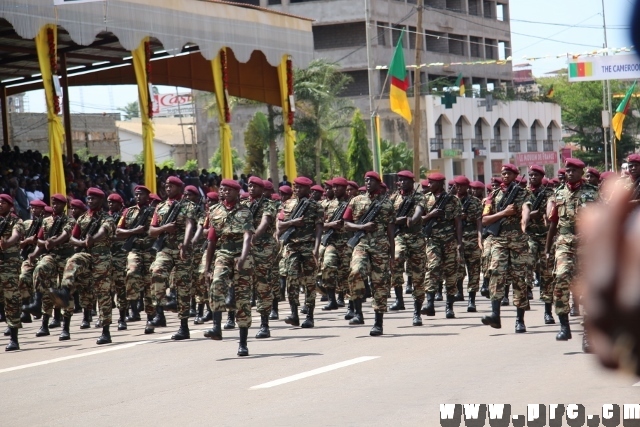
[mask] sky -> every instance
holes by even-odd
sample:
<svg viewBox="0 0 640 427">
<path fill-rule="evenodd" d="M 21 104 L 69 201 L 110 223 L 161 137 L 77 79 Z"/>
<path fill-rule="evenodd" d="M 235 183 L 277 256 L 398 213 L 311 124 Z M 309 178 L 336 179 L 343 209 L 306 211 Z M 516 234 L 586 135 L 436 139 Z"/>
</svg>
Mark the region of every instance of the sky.
<svg viewBox="0 0 640 427">
<path fill-rule="evenodd" d="M 604 39 L 602 9 L 602 0 L 510 0 L 510 9 L 512 40 L 512 55 L 514 64 L 529 62 L 533 67 L 534 76 L 542 76 L 546 73 L 566 66 L 566 59 L 547 59 L 527 62 L 523 57 L 538 57 L 550 55 L 563 55 L 567 53 L 583 53 L 603 47 Z M 76 88 L 70 88 L 70 104 L 72 113 L 94 113 L 113 112 L 129 103 L 137 100 L 137 89 L 133 84 L 123 86 L 99 86 Z M 614 48 L 631 47 L 628 29 L 633 0 L 604 0 L 607 26 L 608 46 Z M 45 112 L 44 94 L 42 90 L 28 92 L 29 112 Z M 175 88 L 159 86 L 160 93 L 175 93 Z"/>
</svg>

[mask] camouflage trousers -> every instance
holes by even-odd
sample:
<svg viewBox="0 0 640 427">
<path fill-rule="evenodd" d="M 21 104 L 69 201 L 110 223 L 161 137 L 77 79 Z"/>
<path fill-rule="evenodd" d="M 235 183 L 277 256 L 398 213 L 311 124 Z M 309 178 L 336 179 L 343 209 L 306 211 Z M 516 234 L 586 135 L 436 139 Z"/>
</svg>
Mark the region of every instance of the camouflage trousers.
<svg viewBox="0 0 640 427">
<path fill-rule="evenodd" d="M 459 279 L 464 279 L 465 276 L 468 276 L 467 292 L 478 292 L 480 284 L 480 276 L 482 260 L 482 251 L 478 245 L 477 234 L 472 237 L 463 239 L 463 252 L 464 262 L 459 264 Z"/>
<path fill-rule="evenodd" d="M 171 249 L 165 248 L 158 252 L 150 268 L 151 276 L 151 291 L 156 304 L 162 304 L 166 297 L 166 289 L 169 287 L 171 278 L 175 286 L 177 297 L 178 318 L 182 319 L 188 319 L 189 315 L 192 286 L 190 279 L 190 257 L 185 260 L 180 259 L 180 251 L 176 249 Z"/>
<path fill-rule="evenodd" d="M 531 267 L 532 277 L 537 269 L 539 272 L 539 281 L 541 293 L 541 299 L 546 303 L 552 303 L 553 301 L 554 286 L 553 273 L 553 259 L 547 260 L 545 253 L 546 239 L 546 235 L 529 235 L 529 249 L 532 263 Z M 533 281 L 529 282 L 529 286 L 533 288 Z"/>
<path fill-rule="evenodd" d="M 229 310 L 236 312 L 236 320 L 239 327 L 250 327 L 252 322 L 252 317 L 250 301 L 254 270 L 253 261 L 251 256 L 248 257 L 244 266 L 244 270 L 237 270 L 236 267 L 237 258 L 222 254 L 218 254 L 215 260 L 213 276 L 210 290 L 212 311 L 216 312 Z M 229 290 L 229 286 L 233 286 L 235 291 L 236 307 L 226 307 L 225 300 Z"/>
<path fill-rule="evenodd" d="M 50 289 L 58 287 L 59 281 L 63 274 L 66 263 L 66 258 L 53 254 L 44 254 L 38 261 L 34 268 L 33 277 L 33 281 L 35 286 L 35 290 L 42 293 L 42 314 L 51 316 L 54 306 L 51 296 Z"/>
<path fill-rule="evenodd" d="M 125 280 L 126 280 L 127 268 L 127 260 L 128 256 L 126 252 L 120 250 L 117 254 L 112 254 L 112 289 L 115 293 L 116 297 L 116 302 L 119 309 L 124 309 L 128 308 L 127 292 Z"/>
<path fill-rule="evenodd" d="M 139 251 L 135 250 L 127 253 L 125 283 L 126 295 L 126 300 L 131 301 L 138 300 L 141 292 L 144 292 L 144 297 L 145 313 L 148 315 L 155 315 L 155 308 L 153 304 L 153 294 L 151 290 L 151 282 L 150 267 L 154 259 L 154 255 L 149 251 Z"/>
<path fill-rule="evenodd" d="M 305 247 L 292 247 L 287 244 L 283 257 L 286 275 L 286 286 L 290 305 L 300 305 L 299 300 L 299 294 L 301 286 L 305 292 L 305 305 L 310 309 L 315 309 L 316 290 L 315 277 L 316 265 L 313 256 L 311 244 Z"/>
<path fill-rule="evenodd" d="M 395 287 L 402 287 L 404 283 L 403 270 L 406 269 L 406 273 L 408 277 L 415 278 L 412 295 L 415 301 L 423 302 L 425 298 L 425 291 L 424 282 L 420 280 L 424 276 L 424 272 L 426 260 L 426 240 L 422 235 L 406 234 L 399 234 L 395 239 L 395 262 L 392 277 L 392 285 Z"/>
<path fill-rule="evenodd" d="M 529 265 L 529 256 L 528 237 L 519 230 L 502 232 L 499 237 L 494 237 L 491 244 L 490 259 L 491 257 L 489 268 L 490 272 L 490 296 L 491 300 L 501 300 L 504 296 L 505 277 L 512 282 L 513 292 L 513 302 L 516 307 L 521 308 L 529 308 L 529 303 L 527 297 L 526 276 Z"/>
<path fill-rule="evenodd" d="M 573 235 L 559 235 L 556 240 L 554 277 L 555 279 L 555 288 L 553 293 L 555 304 L 555 311 L 557 315 L 568 314 L 570 310 L 570 296 L 571 286 L 575 277 L 579 274 L 578 262 L 579 252 L 577 248 L 577 242 Z"/>
<path fill-rule="evenodd" d="M 80 303 L 83 308 L 91 308 L 97 299 L 101 327 L 112 324 L 111 265 L 111 252 L 107 249 L 90 253 L 84 252 L 76 253 L 67 260 L 60 285 L 69 289 L 70 295 L 77 290 L 79 293 Z M 63 316 L 69 318 L 73 315 L 74 307 L 74 302 L 72 297 L 67 307 L 63 307 Z"/>
<path fill-rule="evenodd" d="M 376 313 L 383 313 L 387 311 L 387 299 L 390 293 L 389 250 L 389 245 L 386 239 L 373 242 L 363 239 L 362 238 L 353 250 L 350 265 L 350 272 L 348 277 L 349 291 L 351 299 L 363 299 L 365 295 L 365 280 L 370 276 L 373 298 L 372 306 Z"/>
<path fill-rule="evenodd" d="M 0 282 L 4 297 L 5 313 L 7 325 L 12 328 L 21 328 L 22 326 L 20 319 L 21 313 L 21 293 L 19 287 L 19 279 L 21 264 L 21 260 L 17 251 L 13 253 L 4 253 L 3 257 L 0 261 Z"/>
<path fill-rule="evenodd" d="M 494 236 L 488 236 L 483 239 L 483 246 L 482 253 L 481 268 L 483 277 L 487 277 L 490 276 L 489 266 L 490 266 L 491 243 Z"/>
<path fill-rule="evenodd" d="M 278 254 L 277 262 L 278 268 L 278 274 L 281 276 L 286 277 L 287 273 L 285 261 L 286 255 L 286 248 L 281 248 Z"/>
<path fill-rule="evenodd" d="M 23 261 L 21 265 L 21 269 L 19 277 L 19 288 L 22 299 L 32 298 L 34 292 L 33 277 L 33 273 L 36 265 L 31 264 L 28 259 Z"/>
<path fill-rule="evenodd" d="M 350 260 L 352 251 L 344 239 L 335 241 L 332 239 L 325 248 L 321 246 L 321 255 L 320 255 L 323 286 L 331 289 L 335 289 L 335 292 L 345 292 L 345 289 L 349 273 L 346 263 Z"/>
<path fill-rule="evenodd" d="M 427 293 L 435 293 L 444 280 L 447 295 L 455 295 L 457 292 L 456 284 L 458 263 L 457 256 L 457 243 L 455 239 L 443 240 L 441 239 L 429 238 L 426 244 L 426 270 L 424 278 L 424 285 Z"/>
<path fill-rule="evenodd" d="M 195 300 L 197 304 L 203 304 L 209 301 L 210 298 L 205 279 L 205 273 L 206 251 L 204 253 L 198 254 L 197 265 L 192 267 L 192 282 L 194 286 L 194 291 Z M 195 258 L 193 262 L 196 262 Z"/>
<path fill-rule="evenodd" d="M 276 241 L 271 235 L 266 238 L 263 238 L 252 247 L 251 254 L 253 259 L 254 271 L 252 285 L 252 292 L 255 287 L 257 297 L 256 306 L 257 312 L 261 314 L 269 314 L 272 307 L 274 297 L 279 296 L 279 287 L 272 277 L 273 271 L 273 260 L 277 253 L 278 246 Z"/>
</svg>

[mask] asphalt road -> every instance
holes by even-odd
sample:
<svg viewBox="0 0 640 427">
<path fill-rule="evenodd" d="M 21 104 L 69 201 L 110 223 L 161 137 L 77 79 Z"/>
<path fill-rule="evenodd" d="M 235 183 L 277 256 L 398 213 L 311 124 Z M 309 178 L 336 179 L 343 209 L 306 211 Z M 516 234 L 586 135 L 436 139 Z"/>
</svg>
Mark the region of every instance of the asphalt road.
<svg viewBox="0 0 640 427">
<path fill-rule="evenodd" d="M 411 327 L 412 310 L 386 314 L 383 337 L 369 337 L 374 317 L 369 304 L 365 304 L 365 326 L 350 327 L 343 318 L 345 310 L 316 313 L 316 328 L 310 329 L 291 328 L 282 321 L 271 321 L 272 339 L 254 340 L 260 317 L 256 315 L 249 336 L 250 358 L 236 357 L 238 330 L 224 332 L 223 342 L 205 339 L 201 332 L 211 325 L 191 326 L 191 340 L 176 342 L 169 340 L 180 322 L 170 313 L 167 328 L 156 328 L 156 335 L 143 335 L 144 322 L 129 323 L 129 331 L 112 332 L 113 344 L 99 347 L 95 344 L 100 329 L 79 330 L 80 314 L 72 318 L 71 341 L 58 342 L 59 329 L 53 329 L 51 337 L 35 338 L 38 321 L 20 330 L 21 351 L 12 353 L 0 352 L 0 383 L 3 388 L 1 425 L 130 426 L 155 425 L 203 426 L 208 425 L 332 426 L 387 425 L 438 426 L 441 403 L 509 403 L 514 414 L 526 414 L 526 404 L 578 403 L 585 405 L 587 414 L 600 414 L 603 403 L 637 403 L 640 399 L 640 387 L 633 387 L 639 379 L 603 371 L 592 356 L 582 353 L 580 319 L 572 318 L 573 341 L 555 342 L 558 325 L 543 325 L 543 305 L 536 300 L 526 315 L 527 334 L 514 334 L 515 307 L 503 309 L 503 329 L 497 330 L 481 325 L 480 317 L 491 310 L 487 299 L 478 299 L 478 313 L 466 313 L 466 303 L 456 303 L 456 319 L 445 319 L 443 303 L 438 303 L 436 318 L 424 318 L 424 327 Z M 288 314 L 288 307 L 281 303 L 281 320 Z"/>
</svg>

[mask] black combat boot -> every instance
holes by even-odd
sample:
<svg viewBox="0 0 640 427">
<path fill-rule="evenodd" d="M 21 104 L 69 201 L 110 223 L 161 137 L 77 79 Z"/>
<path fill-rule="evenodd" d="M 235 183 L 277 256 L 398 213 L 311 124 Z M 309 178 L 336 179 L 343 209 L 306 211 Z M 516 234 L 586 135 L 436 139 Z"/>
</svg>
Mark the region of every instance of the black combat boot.
<svg viewBox="0 0 640 427">
<path fill-rule="evenodd" d="M 560 331 L 557 335 L 555 340 L 562 341 L 566 341 L 572 338 L 569 320 L 569 316 L 567 314 L 558 315 L 560 321 L 561 327 Z"/>
<path fill-rule="evenodd" d="M 301 328 L 313 328 L 314 326 L 314 308 L 313 307 L 309 308 L 308 307 L 308 312 L 305 321 L 301 324 Z"/>
<path fill-rule="evenodd" d="M 193 297 L 192 297 L 190 302 L 189 317 L 190 318 L 195 318 L 197 315 L 195 298 Z"/>
<path fill-rule="evenodd" d="M 65 315 L 62 319 L 62 330 L 60 335 L 59 338 L 60 341 L 70 340 L 70 330 L 69 332 L 71 317 L 66 317 Z"/>
<path fill-rule="evenodd" d="M 455 295 L 455 301 L 465 301 L 463 293 L 464 292 L 463 288 L 463 284 L 464 278 L 463 278 L 456 280 L 456 284 L 457 292 Z"/>
<path fill-rule="evenodd" d="M 225 300 L 225 304 L 228 310 L 234 310 L 236 309 L 236 305 L 235 288 L 234 286 L 230 286 L 229 285 L 227 294 Z"/>
<path fill-rule="evenodd" d="M 552 303 L 545 303 L 544 322 L 546 324 L 555 324 L 555 321 L 552 314 Z"/>
<path fill-rule="evenodd" d="M 442 283 L 438 285 L 435 297 L 435 301 L 443 301 L 443 296 L 442 292 L 443 288 L 443 284 Z"/>
<path fill-rule="evenodd" d="M 302 305 L 302 306 L 299 312 L 301 313 L 299 314 L 306 314 L 304 315 L 308 314 L 308 308 L 306 304 L 304 305 Z"/>
<path fill-rule="evenodd" d="M 211 310 L 209 302 L 206 302 L 205 304 L 205 308 L 207 309 L 206 313 L 203 319 L 204 323 L 211 321 L 213 318 L 213 311 Z"/>
<path fill-rule="evenodd" d="M 166 318 L 164 314 L 164 309 L 159 303 L 156 308 L 156 314 L 154 318 L 151 322 L 154 327 L 166 327 Z"/>
<path fill-rule="evenodd" d="M 48 326 L 49 328 L 50 329 L 57 328 L 61 326 L 61 309 L 56 307 L 53 311 L 53 317 Z"/>
<path fill-rule="evenodd" d="M 350 319 L 349 324 L 352 325 L 359 325 L 364 324 L 364 321 L 362 309 L 362 305 L 363 301 L 362 298 L 357 298 L 359 299 L 354 300 L 354 314 L 353 318 Z"/>
<path fill-rule="evenodd" d="M 286 301 L 286 277 L 284 276 L 280 276 L 280 301 Z"/>
<path fill-rule="evenodd" d="M 265 314 L 261 314 L 261 323 L 260 328 L 255 337 L 258 339 L 266 338 L 270 338 L 269 320 L 269 316 Z"/>
<path fill-rule="evenodd" d="M 500 311 L 501 309 L 501 300 L 491 300 L 492 313 L 490 315 L 482 317 L 481 321 L 484 325 L 488 325 L 493 328 L 500 329 L 501 327 Z"/>
<path fill-rule="evenodd" d="M 236 312 L 231 310 L 229 311 L 228 312 L 228 318 L 226 323 L 224 326 L 224 330 L 234 329 L 236 326 L 235 320 L 235 316 Z"/>
<path fill-rule="evenodd" d="M 188 326 L 188 318 L 182 318 L 184 319 L 180 319 L 180 326 L 177 332 L 173 335 L 171 337 L 172 340 L 181 340 L 190 339 L 190 332 Z"/>
<path fill-rule="evenodd" d="M 121 309 L 123 308 L 119 309 L 120 317 L 118 320 L 118 328 L 117 326 L 118 331 L 127 330 L 127 325 L 126 321 L 127 313 L 128 309 Z"/>
<path fill-rule="evenodd" d="M 257 292 L 255 288 L 254 288 L 251 294 L 250 305 L 252 307 L 256 307 L 256 301 L 257 297 L 256 292 Z"/>
<path fill-rule="evenodd" d="M 241 357 L 248 356 L 249 356 L 249 353 L 247 345 L 248 332 L 248 328 L 246 327 L 240 327 L 239 330 L 240 339 L 239 344 L 237 355 Z"/>
<path fill-rule="evenodd" d="M 569 315 L 572 317 L 576 317 L 581 315 L 579 305 L 578 299 L 576 295 L 572 294 L 572 302 L 570 311 Z"/>
<path fill-rule="evenodd" d="M 69 305 L 70 296 L 69 291 L 67 287 L 63 286 L 59 288 L 50 288 L 51 295 L 53 302 L 56 307 L 68 307 Z"/>
<path fill-rule="evenodd" d="M 4 303 L 0 303 L 0 322 L 6 322 L 5 310 L 5 306 Z"/>
<path fill-rule="evenodd" d="M 354 316 L 355 315 L 354 308 L 354 301 L 352 300 L 351 299 L 348 303 L 348 308 L 347 312 L 344 317 L 345 320 L 351 320 Z"/>
<path fill-rule="evenodd" d="M 518 333 L 525 333 L 526 331 L 526 327 L 524 321 L 525 309 L 523 308 L 517 307 L 516 309 L 516 313 L 515 332 Z"/>
<path fill-rule="evenodd" d="M 22 310 L 23 312 L 27 312 L 35 316 L 36 316 L 41 313 L 42 305 L 42 293 L 40 292 L 36 292 L 34 296 L 33 302 L 30 303 L 22 306 Z"/>
<path fill-rule="evenodd" d="M 468 302 L 467 312 L 477 312 L 476 306 L 475 304 L 476 292 L 474 291 L 470 291 L 468 297 L 469 297 Z"/>
<path fill-rule="evenodd" d="M 212 314 L 213 325 L 212 329 L 205 331 L 204 336 L 213 340 L 222 340 L 222 331 L 221 327 L 222 319 L 222 311 L 217 311 Z"/>
<path fill-rule="evenodd" d="M 300 324 L 298 312 L 298 306 L 292 303 L 290 306 L 291 310 L 291 314 L 284 319 L 285 323 L 294 326 L 300 326 Z"/>
<path fill-rule="evenodd" d="M 204 312 L 204 304 L 200 303 L 202 304 L 198 304 L 197 309 L 197 315 L 194 320 L 194 325 L 204 324 L 204 316 L 203 318 Z"/>
<path fill-rule="evenodd" d="M 9 327 L 7 327 L 4 332 L 3 335 L 8 337 L 9 336 L 11 335 L 11 328 Z"/>
<path fill-rule="evenodd" d="M 370 336 L 379 336 L 383 334 L 383 319 L 384 313 L 380 313 L 376 312 L 375 315 L 375 321 L 374 325 L 370 331 Z"/>
<path fill-rule="evenodd" d="M 144 291 L 141 291 L 139 296 L 137 300 L 137 305 L 136 303 L 138 313 L 142 313 L 145 309 L 145 302 L 144 295 Z"/>
<path fill-rule="evenodd" d="M 73 293 L 74 305 L 74 314 L 82 313 L 82 307 L 80 303 L 79 292 L 77 291 Z"/>
<path fill-rule="evenodd" d="M 273 300 L 272 307 L 271 311 L 268 317 L 269 320 L 279 320 L 278 304 L 279 300 L 278 298 L 274 298 Z"/>
<path fill-rule="evenodd" d="M 10 337 L 11 337 L 9 342 L 5 349 L 5 351 L 13 351 L 18 350 L 20 349 L 18 339 L 18 328 L 12 327 L 14 328 L 10 328 Z"/>
<path fill-rule="evenodd" d="M 447 319 L 451 319 L 455 318 L 455 314 L 453 309 L 454 303 L 456 300 L 455 295 L 451 295 L 447 294 L 446 301 L 446 307 L 445 316 Z"/>
<path fill-rule="evenodd" d="M 481 286 L 480 292 L 481 296 L 483 296 L 487 298 L 490 298 L 489 281 L 489 277 L 483 277 L 482 288 Z"/>
<path fill-rule="evenodd" d="M 504 290 L 504 295 L 501 301 L 501 305 L 504 306 L 509 306 L 509 296 L 510 285 L 505 285 Z"/>
<path fill-rule="evenodd" d="M 80 326 L 80 329 L 88 329 L 92 326 L 90 325 L 91 319 L 91 310 L 90 308 L 86 308 L 84 309 L 83 310 L 83 319 Z"/>
<path fill-rule="evenodd" d="M 155 326 L 153 322 L 154 320 L 154 315 L 150 314 L 147 314 L 147 320 L 144 331 L 144 334 L 153 334 L 155 331 Z"/>
<path fill-rule="evenodd" d="M 435 308 L 434 304 L 435 294 L 434 292 L 427 292 L 426 295 L 426 299 L 427 303 L 426 304 L 421 310 L 421 314 L 423 314 L 427 316 L 435 316 Z"/>
<path fill-rule="evenodd" d="M 36 332 L 36 337 L 49 336 L 50 334 L 48 324 L 50 316 L 45 314 L 44 314 L 41 321 L 42 321 L 40 329 Z"/>
<path fill-rule="evenodd" d="M 100 336 L 95 344 L 100 345 L 112 343 L 112 341 L 110 333 L 110 326 L 108 325 L 103 326 L 103 327 L 101 336 Z"/>
<path fill-rule="evenodd" d="M 335 288 L 327 288 L 328 304 L 324 305 L 322 309 L 324 311 L 337 310 L 339 307 L 336 300 Z"/>
<path fill-rule="evenodd" d="M 138 300 L 136 299 L 137 300 L 132 300 L 128 301 L 130 310 L 131 313 L 125 317 L 125 321 L 128 322 L 132 322 L 141 321 L 140 312 L 138 308 Z"/>
<path fill-rule="evenodd" d="M 396 299 L 394 303 L 389 309 L 390 311 L 394 311 L 405 310 L 403 295 L 401 286 L 397 286 L 393 288 L 396 296 Z"/>
<path fill-rule="evenodd" d="M 409 275 L 405 284 L 405 294 L 407 295 L 411 295 L 413 292 L 412 277 L 410 276 Z"/>
<path fill-rule="evenodd" d="M 177 313 L 178 308 L 177 307 L 177 300 L 175 299 L 167 299 L 167 300 L 163 306 L 162 305 L 163 311 L 166 310 L 170 312 Z"/>
<path fill-rule="evenodd" d="M 339 308 L 341 308 L 345 307 L 344 294 L 344 292 L 339 292 L 337 295 L 336 303 Z"/>
<path fill-rule="evenodd" d="M 527 299 L 529 300 L 533 300 L 534 296 L 533 298 L 532 288 L 528 286 L 527 287 Z"/>
<path fill-rule="evenodd" d="M 367 276 L 367 280 L 365 282 L 365 294 L 363 302 L 366 302 L 367 298 L 371 298 L 372 296 L 372 285 L 371 278 Z"/>
<path fill-rule="evenodd" d="M 21 323 L 32 323 L 32 319 L 30 311 L 22 310 L 22 312 L 20 316 L 20 319 Z M 30 298 L 26 298 L 22 300 L 22 307 L 27 307 L 30 303 Z"/>
<path fill-rule="evenodd" d="M 414 303 L 413 326 L 422 326 L 423 324 L 421 316 L 421 313 L 422 301 L 418 300 L 417 299 Z"/>
</svg>

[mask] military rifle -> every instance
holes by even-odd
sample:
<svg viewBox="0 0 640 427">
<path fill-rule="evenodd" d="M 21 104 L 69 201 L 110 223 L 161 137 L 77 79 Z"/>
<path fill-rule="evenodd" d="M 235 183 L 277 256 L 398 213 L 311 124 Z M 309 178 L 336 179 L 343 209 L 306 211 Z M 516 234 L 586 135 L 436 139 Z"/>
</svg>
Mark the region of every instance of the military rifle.
<svg viewBox="0 0 640 427">
<path fill-rule="evenodd" d="M 149 217 L 155 210 L 155 209 L 151 207 L 147 207 L 143 210 L 140 210 L 134 222 L 130 229 L 134 229 L 140 226 L 145 225 Z M 134 234 L 129 236 L 123 245 L 122 248 L 123 251 L 128 252 L 132 250 L 133 246 L 136 241 L 142 235 Z"/>
<path fill-rule="evenodd" d="M 363 225 L 373 221 L 377 216 L 381 209 L 384 202 L 388 200 L 389 196 L 388 192 L 383 199 L 374 201 L 369 207 L 367 211 L 360 219 L 357 224 L 359 225 Z M 366 231 L 359 230 L 349 239 L 347 243 L 350 248 L 354 248 L 359 242 L 364 235 Z"/>
<path fill-rule="evenodd" d="M 349 203 L 351 200 L 351 198 L 348 199 L 340 204 L 332 216 L 329 222 L 334 222 L 340 220 L 343 216 Z M 331 237 L 335 232 L 335 229 L 332 228 L 323 233 L 321 240 L 321 244 L 326 247 Z"/>
<path fill-rule="evenodd" d="M 401 204 L 396 215 L 396 219 L 408 216 L 415 204 L 415 198 L 418 191 L 418 185 L 414 189 L 413 194 L 409 197 L 405 198 Z M 394 232 L 394 237 L 398 235 L 401 231 L 403 227 L 396 225 Z"/>
<path fill-rule="evenodd" d="M 521 189 L 520 185 L 514 180 L 507 189 L 507 196 L 502 199 L 498 207 L 497 212 L 501 212 L 505 210 L 509 205 L 513 204 Z M 495 237 L 499 236 L 504 218 L 501 219 L 485 227 L 483 231 L 483 238 L 491 235 Z"/>
<path fill-rule="evenodd" d="M 161 226 L 175 222 L 177 218 L 185 198 L 183 197 L 180 201 L 172 203 L 167 213 L 164 217 L 160 225 Z M 167 235 L 167 233 L 162 233 L 155 241 L 152 247 L 152 251 L 157 252 L 161 251 L 164 245 Z"/>
<path fill-rule="evenodd" d="M 429 213 L 431 213 L 437 210 L 444 210 L 451 199 L 452 199 L 455 186 L 452 186 L 448 192 L 441 194 Z M 432 218 L 425 224 L 422 230 L 423 235 L 427 238 L 431 237 L 434 225 L 438 220 L 438 218 Z"/>
<path fill-rule="evenodd" d="M 26 238 L 30 238 L 37 234 L 41 226 L 43 221 L 41 217 L 40 217 L 33 220 L 27 234 Z M 20 253 L 21 260 L 26 260 L 29 254 L 33 248 L 33 245 L 28 245 L 23 248 Z"/>
<path fill-rule="evenodd" d="M 294 220 L 299 218 L 303 216 L 308 207 L 310 203 L 309 198 L 304 198 L 299 200 L 291 215 L 290 220 Z M 286 229 L 282 234 L 279 239 L 283 244 L 287 244 L 287 243 L 291 236 L 298 228 L 293 226 Z"/>
</svg>

